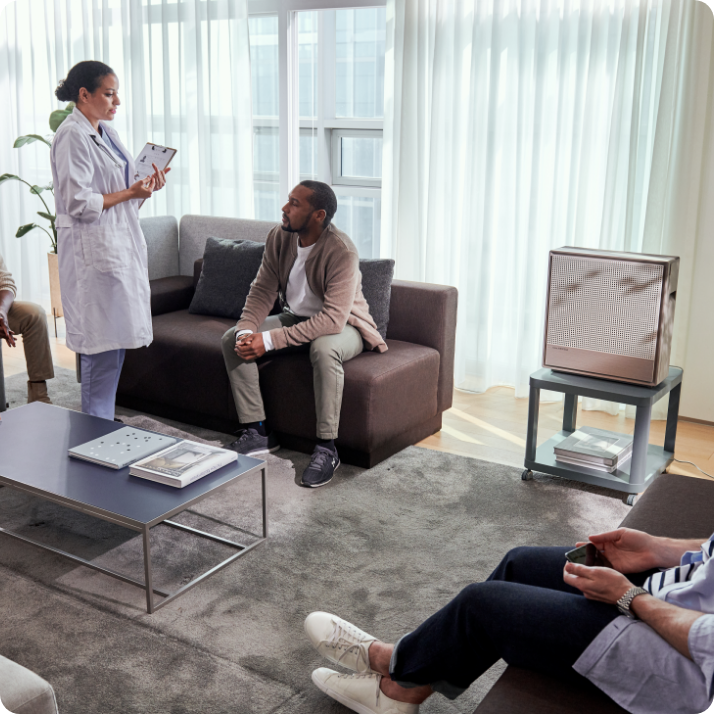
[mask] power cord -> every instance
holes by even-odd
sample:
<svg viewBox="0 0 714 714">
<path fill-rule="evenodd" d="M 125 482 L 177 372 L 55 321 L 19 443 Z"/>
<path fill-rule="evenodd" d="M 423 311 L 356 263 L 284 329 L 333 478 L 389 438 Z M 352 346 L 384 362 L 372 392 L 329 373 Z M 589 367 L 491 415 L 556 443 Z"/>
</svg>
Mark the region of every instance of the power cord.
<svg viewBox="0 0 714 714">
<path fill-rule="evenodd" d="M 679 459 L 674 458 L 673 461 L 684 464 L 688 464 L 693 466 L 703 474 L 708 477 L 714 479 L 713 475 L 706 472 L 694 463 L 690 461 L 679 460 Z"/>
</svg>

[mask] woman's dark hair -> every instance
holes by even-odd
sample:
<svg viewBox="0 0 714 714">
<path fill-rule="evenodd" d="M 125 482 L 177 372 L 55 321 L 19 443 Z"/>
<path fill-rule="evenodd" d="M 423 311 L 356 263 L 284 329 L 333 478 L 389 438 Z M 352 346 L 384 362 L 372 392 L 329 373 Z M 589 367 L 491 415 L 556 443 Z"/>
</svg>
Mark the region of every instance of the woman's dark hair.
<svg viewBox="0 0 714 714">
<path fill-rule="evenodd" d="M 337 199 L 335 194 L 331 187 L 325 183 L 313 180 L 303 180 L 299 185 L 304 186 L 313 192 L 308 200 L 315 210 L 325 210 L 326 215 L 323 223 L 323 227 L 329 225 L 337 209 Z"/>
<path fill-rule="evenodd" d="M 84 87 L 88 92 L 93 93 L 101 84 L 102 78 L 107 75 L 115 74 L 112 68 L 102 62 L 96 61 L 82 61 L 73 66 L 70 70 L 66 79 L 60 81 L 55 91 L 56 98 L 63 102 L 67 102 L 71 101 L 77 103 L 80 89 Z"/>
</svg>

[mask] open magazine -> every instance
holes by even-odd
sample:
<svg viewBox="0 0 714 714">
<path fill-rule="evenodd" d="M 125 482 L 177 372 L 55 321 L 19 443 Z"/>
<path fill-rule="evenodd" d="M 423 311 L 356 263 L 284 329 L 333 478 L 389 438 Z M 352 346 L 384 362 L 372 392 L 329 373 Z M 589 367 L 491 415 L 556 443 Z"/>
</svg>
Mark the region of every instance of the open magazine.
<svg viewBox="0 0 714 714">
<path fill-rule="evenodd" d="M 176 487 L 181 488 L 237 460 L 237 453 L 234 451 L 188 441 L 182 441 L 135 463 L 130 468 L 131 475 L 155 481 Z"/>
</svg>

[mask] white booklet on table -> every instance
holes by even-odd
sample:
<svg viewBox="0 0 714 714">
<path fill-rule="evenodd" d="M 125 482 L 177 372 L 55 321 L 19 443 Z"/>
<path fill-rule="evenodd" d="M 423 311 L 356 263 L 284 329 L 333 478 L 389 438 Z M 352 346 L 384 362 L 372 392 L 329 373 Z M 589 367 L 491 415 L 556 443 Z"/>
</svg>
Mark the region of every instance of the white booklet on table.
<svg viewBox="0 0 714 714">
<path fill-rule="evenodd" d="M 181 488 L 237 460 L 237 455 L 235 451 L 184 440 L 133 464 L 130 469 L 130 475 Z"/>
</svg>

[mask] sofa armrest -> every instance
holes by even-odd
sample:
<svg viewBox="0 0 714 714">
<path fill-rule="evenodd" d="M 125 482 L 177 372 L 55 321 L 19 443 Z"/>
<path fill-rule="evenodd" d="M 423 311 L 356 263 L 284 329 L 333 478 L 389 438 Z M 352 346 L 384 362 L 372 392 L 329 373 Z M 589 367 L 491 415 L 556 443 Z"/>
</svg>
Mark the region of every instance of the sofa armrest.
<svg viewBox="0 0 714 714">
<path fill-rule="evenodd" d="M 171 276 L 150 281 L 151 297 L 151 310 L 152 316 L 188 309 L 194 294 L 193 278 L 189 276 Z"/>
<path fill-rule="evenodd" d="M 455 341 L 458 292 L 455 287 L 398 280 L 394 280 L 392 284 L 389 321 L 387 333 L 387 338 L 418 344 L 436 349 L 440 355 L 437 403 L 438 412 L 442 412 L 451 407 L 453 400 Z"/>
</svg>

